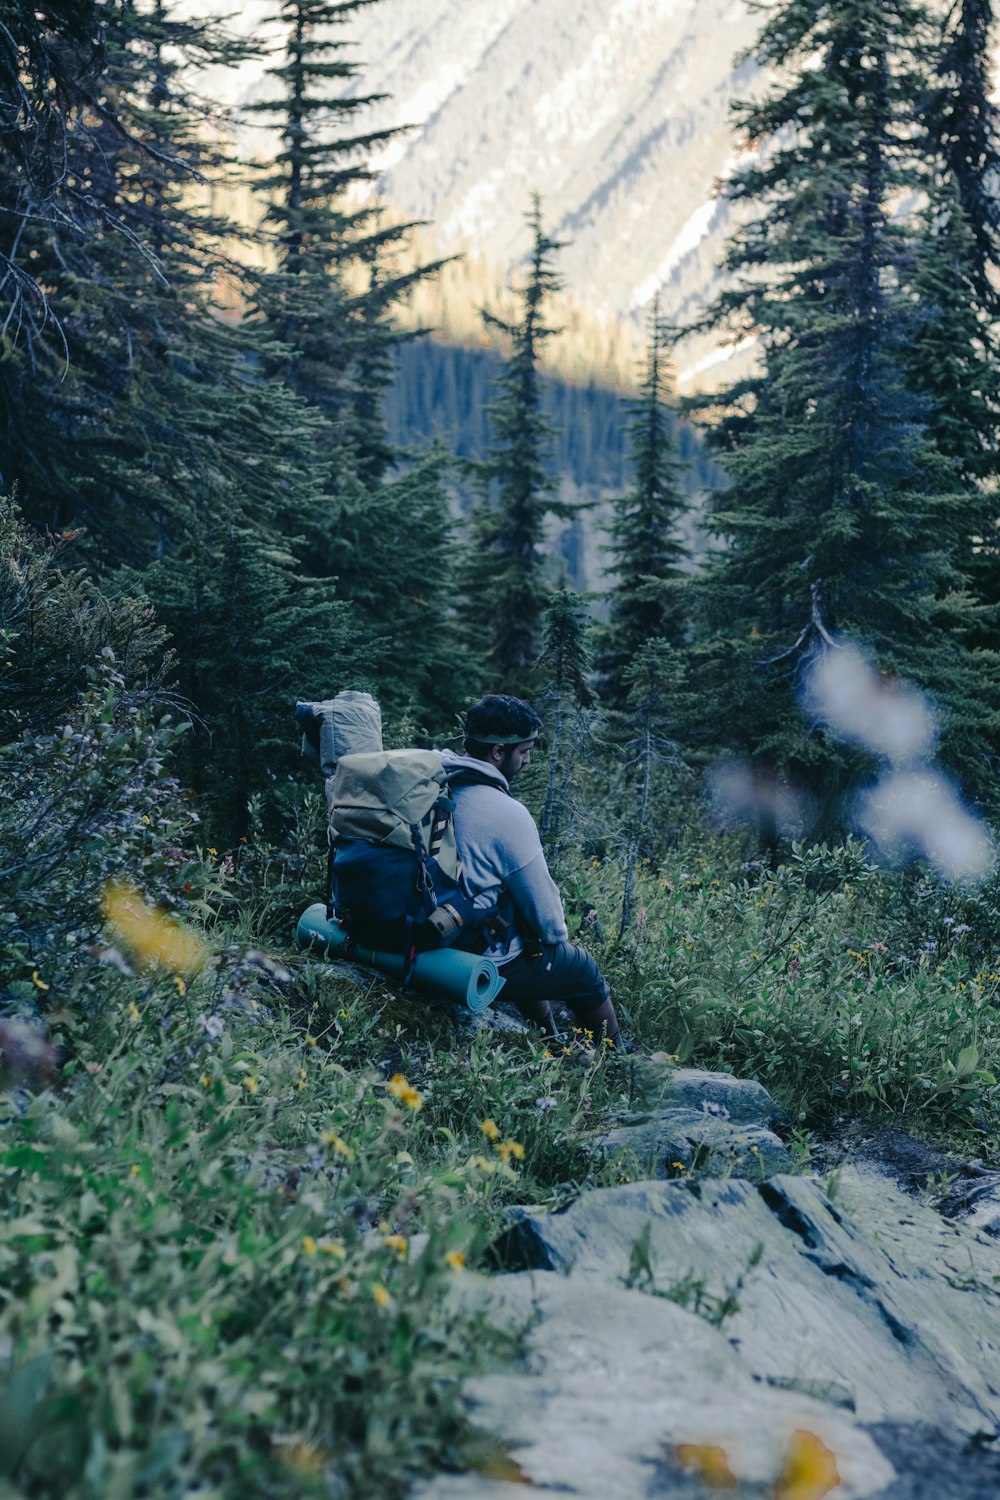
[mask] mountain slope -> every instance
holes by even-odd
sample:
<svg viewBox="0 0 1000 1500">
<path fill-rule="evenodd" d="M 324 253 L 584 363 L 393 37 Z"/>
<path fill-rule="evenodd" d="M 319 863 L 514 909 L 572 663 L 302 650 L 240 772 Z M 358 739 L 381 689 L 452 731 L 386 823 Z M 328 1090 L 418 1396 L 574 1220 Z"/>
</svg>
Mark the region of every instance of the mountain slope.
<svg viewBox="0 0 1000 1500">
<path fill-rule="evenodd" d="M 390 145 L 381 159 L 383 193 L 398 211 L 432 221 L 441 251 L 471 246 L 501 266 L 520 260 L 529 243 L 523 220 L 532 190 L 541 192 L 546 229 L 568 242 L 558 261 L 573 299 L 600 315 L 640 317 L 659 288 L 667 314 L 680 320 L 693 312 L 710 287 L 729 220 L 729 207 L 713 197 L 713 186 L 734 158 L 728 105 L 747 90 L 752 67 L 734 67 L 733 57 L 751 43 L 757 24 L 744 0 L 576 0 L 568 7 L 564 0 L 381 0 L 351 17 L 344 34 L 362 68 L 359 91 L 390 96 L 373 110 L 372 123 L 415 127 Z M 226 84 L 236 101 L 261 96 L 269 89 L 259 70 L 246 69 Z M 239 23 L 260 33 L 271 8 L 250 0 Z"/>
</svg>

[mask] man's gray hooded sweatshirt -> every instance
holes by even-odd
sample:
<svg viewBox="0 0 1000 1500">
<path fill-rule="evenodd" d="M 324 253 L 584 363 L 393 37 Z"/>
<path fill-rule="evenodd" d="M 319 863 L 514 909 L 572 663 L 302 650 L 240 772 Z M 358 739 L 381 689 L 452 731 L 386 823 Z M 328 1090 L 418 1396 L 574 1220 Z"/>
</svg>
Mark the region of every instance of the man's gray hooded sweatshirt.
<svg viewBox="0 0 1000 1500">
<path fill-rule="evenodd" d="M 550 944 L 568 939 L 568 932 L 559 892 L 548 870 L 535 821 L 526 807 L 510 795 L 505 777 L 487 762 L 445 750 L 439 752 L 448 771 L 466 767 L 496 782 L 496 787 L 479 783 L 453 787 L 455 802 L 454 829 L 466 884 L 477 909 L 486 910 L 500 904 L 501 914 L 514 925 L 507 946 L 489 948 L 487 956 L 501 964 L 520 954 L 525 940 L 534 936 Z"/>
</svg>

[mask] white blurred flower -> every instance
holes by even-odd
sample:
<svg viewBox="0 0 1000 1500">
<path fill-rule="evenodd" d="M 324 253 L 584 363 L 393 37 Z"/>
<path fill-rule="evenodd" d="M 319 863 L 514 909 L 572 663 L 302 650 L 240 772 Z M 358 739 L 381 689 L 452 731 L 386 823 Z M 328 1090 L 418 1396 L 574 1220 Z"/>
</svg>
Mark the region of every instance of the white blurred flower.
<svg viewBox="0 0 1000 1500">
<path fill-rule="evenodd" d="M 908 683 L 880 674 L 855 646 L 848 644 L 822 652 L 811 662 L 802 699 L 805 710 L 833 733 L 898 765 L 926 760 L 933 754 L 937 736 L 937 722 L 932 707 L 920 691 Z"/>
<path fill-rule="evenodd" d="M 985 827 L 964 806 L 946 777 L 929 766 L 914 770 L 890 772 L 863 796 L 857 810 L 858 825 L 890 857 L 904 857 L 915 852 L 926 858 L 941 878 L 958 883 L 974 883 L 985 879 L 996 867 L 998 853 Z"/>
</svg>

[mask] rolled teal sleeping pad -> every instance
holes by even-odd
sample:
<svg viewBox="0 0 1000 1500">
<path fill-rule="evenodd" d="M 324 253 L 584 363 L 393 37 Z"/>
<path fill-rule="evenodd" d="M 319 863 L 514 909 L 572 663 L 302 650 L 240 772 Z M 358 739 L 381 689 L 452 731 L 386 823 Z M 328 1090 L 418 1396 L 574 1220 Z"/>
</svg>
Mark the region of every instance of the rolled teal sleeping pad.
<svg viewBox="0 0 1000 1500">
<path fill-rule="evenodd" d="M 482 1012 L 497 998 L 505 983 L 495 963 L 486 958 L 448 948 L 418 953 L 414 962 L 411 983 L 414 990 L 430 1000 L 444 999 L 473 1013 Z M 310 906 L 301 916 L 296 927 L 296 940 L 302 948 L 316 947 L 323 950 L 329 958 L 348 957 L 343 951 L 350 940 L 336 922 L 327 920 L 325 903 L 319 902 Z M 377 970 L 389 979 L 402 981 L 405 969 L 405 956 L 366 949 L 354 944 L 349 958 Z"/>
</svg>

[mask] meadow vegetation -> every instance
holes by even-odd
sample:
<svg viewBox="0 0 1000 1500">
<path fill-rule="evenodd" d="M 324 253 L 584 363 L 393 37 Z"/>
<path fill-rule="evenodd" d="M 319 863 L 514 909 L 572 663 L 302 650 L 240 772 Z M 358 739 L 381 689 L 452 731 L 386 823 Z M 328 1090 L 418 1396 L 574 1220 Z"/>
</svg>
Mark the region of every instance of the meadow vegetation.
<svg viewBox="0 0 1000 1500">
<path fill-rule="evenodd" d="M 570 1033 L 564 1051 L 520 1033 L 484 1030 L 291 947 L 293 918 L 323 887 L 322 802 L 304 782 L 283 840 L 269 844 L 259 802 L 246 841 L 233 850 L 205 846 L 194 803 L 170 770 L 182 727 L 155 689 L 138 685 L 109 644 L 86 670 L 81 700 L 47 733 L 29 727 L 1 752 L 0 839 L 5 867 L 0 942 L 5 981 L 0 1161 L 0 1485 L 5 1496 L 398 1494 L 422 1469 L 445 1464 L 500 1474 L 505 1460 L 471 1424 L 457 1397 L 462 1374 L 517 1353 L 516 1341 L 488 1329 L 458 1291 L 468 1270 L 488 1268 L 487 1249 L 511 1203 L 558 1204 L 627 1175 L 627 1163 L 591 1158 L 586 1139 L 630 1099 L 633 1062 Z M 774 869 L 754 858 L 745 838 L 712 830 L 695 802 L 672 810 L 673 841 L 634 870 L 631 928 L 619 939 L 623 862 L 577 845 L 560 856 L 568 910 L 582 914 L 632 1036 L 664 1063 L 723 1068 L 762 1080 L 782 1103 L 800 1156 L 842 1116 L 891 1119 L 972 1155 L 996 1159 L 998 1019 L 997 884 L 959 892 L 922 873 L 878 870 L 861 844 L 787 850 Z"/>
</svg>

